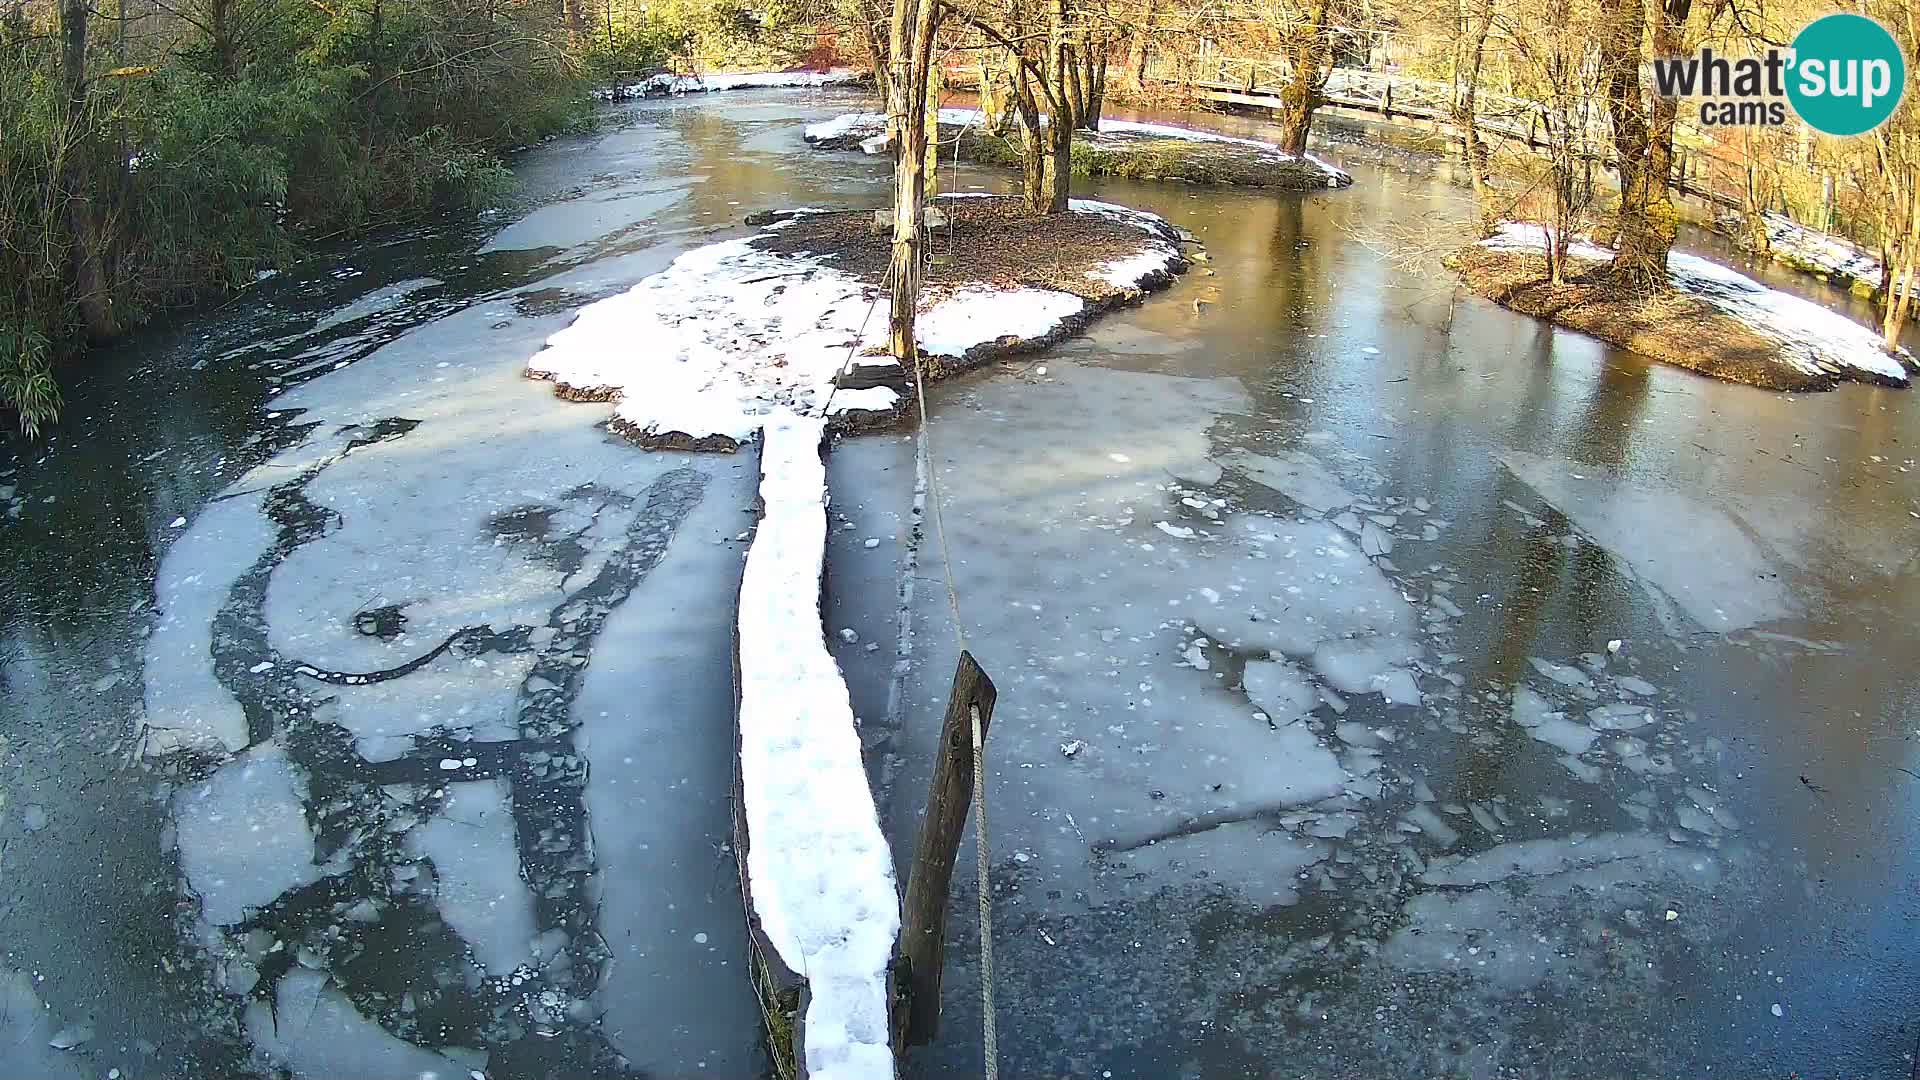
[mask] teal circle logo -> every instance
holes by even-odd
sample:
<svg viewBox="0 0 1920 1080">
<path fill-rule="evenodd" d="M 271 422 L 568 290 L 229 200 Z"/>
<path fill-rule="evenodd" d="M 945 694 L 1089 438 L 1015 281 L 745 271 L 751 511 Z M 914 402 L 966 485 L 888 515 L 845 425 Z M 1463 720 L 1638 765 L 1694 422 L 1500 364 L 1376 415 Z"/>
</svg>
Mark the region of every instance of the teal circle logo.
<svg viewBox="0 0 1920 1080">
<path fill-rule="evenodd" d="M 1792 67 L 1787 80 L 1788 98 L 1799 117 L 1816 130 L 1829 135 L 1852 136 L 1871 131 L 1889 118 L 1903 97 L 1907 65 L 1895 38 L 1879 22 L 1861 15 L 1843 13 L 1826 16 L 1807 25 L 1794 40 Z"/>
</svg>

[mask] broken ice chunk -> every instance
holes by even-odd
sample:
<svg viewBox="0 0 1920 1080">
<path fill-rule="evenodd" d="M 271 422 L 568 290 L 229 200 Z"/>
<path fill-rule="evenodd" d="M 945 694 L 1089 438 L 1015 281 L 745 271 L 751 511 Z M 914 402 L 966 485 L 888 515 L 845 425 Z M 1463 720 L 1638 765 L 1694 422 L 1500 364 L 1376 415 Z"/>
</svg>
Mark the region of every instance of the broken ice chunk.
<svg viewBox="0 0 1920 1080">
<path fill-rule="evenodd" d="M 1251 702 L 1268 714 L 1270 721 L 1277 726 L 1291 723 L 1309 713 L 1314 706 L 1316 699 L 1313 689 L 1305 675 L 1293 664 L 1284 660 L 1249 661 L 1243 677 L 1243 685 Z"/>
<path fill-rule="evenodd" d="M 1443 848 L 1451 848 L 1459 841 L 1459 833 L 1450 826 L 1427 804 L 1417 804 L 1404 815 L 1404 820 L 1410 824 L 1418 827 L 1419 831 L 1431 837 Z"/>
<path fill-rule="evenodd" d="M 1336 690 L 1350 694 L 1382 692 L 1390 681 L 1403 698 L 1418 699 L 1417 685 L 1409 693 L 1405 687 L 1412 679 L 1400 680 L 1398 666 L 1412 662 L 1420 656 L 1419 645 L 1405 639 L 1386 634 L 1324 641 L 1313 650 L 1313 668 Z"/>
<path fill-rule="evenodd" d="M 1513 698 L 1512 719 L 1521 727 L 1536 728 L 1548 717 L 1559 717 L 1563 715 L 1555 710 L 1546 698 L 1530 687 L 1523 684 L 1515 688 Z"/>
<path fill-rule="evenodd" d="M 1555 712 L 1540 717 L 1539 722 L 1528 730 L 1533 738 L 1562 750 L 1571 755 L 1583 753 L 1592 746 L 1599 734 L 1593 728 L 1566 719 Z"/>
<path fill-rule="evenodd" d="M 1585 673 L 1572 666 L 1560 664 L 1537 657 L 1530 657 L 1529 662 L 1537 672 L 1558 683 L 1569 686 L 1589 686 L 1591 681 Z"/>
<path fill-rule="evenodd" d="M 1588 712 L 1588 717 L 1593 726 L 1601 730 L 1632 730 L 1651 724 L 1654 719 L 1652 712 L 1643 706 L 1627 703 L 1618 703 L 1594 708 Z"/>
</svg>

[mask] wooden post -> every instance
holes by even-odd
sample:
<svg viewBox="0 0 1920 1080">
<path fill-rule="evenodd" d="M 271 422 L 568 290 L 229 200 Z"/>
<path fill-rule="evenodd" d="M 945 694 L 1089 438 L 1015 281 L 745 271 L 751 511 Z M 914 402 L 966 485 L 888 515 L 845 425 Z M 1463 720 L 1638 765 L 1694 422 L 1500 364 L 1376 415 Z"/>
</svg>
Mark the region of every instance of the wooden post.
<svg viewBox="0 0 1920 1080">
<path fill-rule="evenodd" d="M 927 805 L 909 877 L 903 917 L 902 952 L 906 965 L 907 996 L 904 1034 L 896 1040 L 896 1047 L 929 1043 L 938 1032 L 946 921 L 952 873 L 972 797 L 974 761 L 971 718 L 977 709 L 983 742 L 996 698 L 995 686 L 968 651 L 961 651 L 943 724 Z"/>
</svg>

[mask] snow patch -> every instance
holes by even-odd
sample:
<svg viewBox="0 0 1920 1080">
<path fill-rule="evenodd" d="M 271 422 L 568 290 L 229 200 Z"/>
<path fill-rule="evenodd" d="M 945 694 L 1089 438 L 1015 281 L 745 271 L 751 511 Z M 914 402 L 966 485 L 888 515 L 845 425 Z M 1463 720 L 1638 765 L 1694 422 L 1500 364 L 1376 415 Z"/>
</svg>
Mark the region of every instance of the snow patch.
<svg viewBox="0 0 1920 1080">
<path fill-rule="evenodd" d="M 689 251 L 624 293 L 587 305 L 528 362 L 527 374 L 556 382 L 565 396 L 617 401 L 615 425 L 644 439 L 679 435 L 691 441 L 745 442 L 774 411 L 804 416 L 888 411 L 899 404 L 899 393 L 885 385 L 835 392 L 834 379 L 846 365 L 899 369 L 893 359 L 861 354 L 885 347 L 886 326 L 880 290 L 829 264 L 824 255 L 772 253 L 753 246 L 766 232 Z M 971 286 L 925 302 L 916 325 L 920 348 L 927 355 L 958 358 L 989 342 L 1043 338 L 1086 309 L 1086 301 L 1069 293 L 1041 289 Z M 1112 261 L 1089 275 L 1116 287 L 1135 287 L 1180 265 L 1162 218 L 1110 204 L 1075 200 L 1070 208 L 1120 220 L 1149 236 L 1139 254 Z M 644 387 L 644 394 L 626 394 L 628 387 Z"/>
<path fill-rule="evenodd" d="M 1667 266 L 1671 287 L 1696 296 L 1779 344 L 1781 360 L 1805 374 L 1825 376 L 1863 374 L 1903 386 L 1908 383 L 1907 367 L 1914 359 L 1904 348 L 1892 354 L 1883 348 L 1878 334 L 1840 314 L 1805 299 L 1766 286 L 1727 267 L 1695 255 L 1677 251 L 1670 254 Z M 1494 235 L 1480 242 L 1483 246 L 1504 251 L 1544 251 L 1546 231 L 1535 223 L 1506 222 Z M 1574 258 L 1592 261 L 1610 260 L 1615 252 L 1577 237 L 1568 248 Z"/>
<path fill-rule="evenodd" d="M 1068 318 L 1081 313 L 1086 301 L 1067 293 L 1030 288 L 1008 290 L 975 286 L 958 290 L 937 304 L 917 321 L 916 336 L 921 351 L 934 356 L 960 357 L 973 347 L 1005 338 L 1028 340 L 1044 336 Z M 991 336 L 983 336 L 983 326 L 997 331 Z"/>
<path fill-rule="evenodd" d="M 868 784 L 846 684 L 823 642 L 819 597 L 827 526 L 823 419 L 784 414 L 767 424 L 761 452 L 763 514 L 749 551 L 740 589 L 738 634 L 742 792 L 750 842 L 747 862 L 752 901 L 763 931 L 787 967 L 808 980 L 811 995 L 804 1022 L 807 1073 L 818 1080 L 892 1076 L 893 1054 L 889 1047 L 887 969 L 899 928 L 894 872 Z"/>
</svg>

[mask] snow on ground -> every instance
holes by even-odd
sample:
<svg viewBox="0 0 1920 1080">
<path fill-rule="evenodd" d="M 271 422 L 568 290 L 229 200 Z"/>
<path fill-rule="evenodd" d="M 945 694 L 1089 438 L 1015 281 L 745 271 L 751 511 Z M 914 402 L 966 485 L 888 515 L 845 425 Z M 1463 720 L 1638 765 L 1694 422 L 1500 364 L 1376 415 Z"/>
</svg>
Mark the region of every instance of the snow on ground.
<svg viewBox="0 0 1920 1080">
<path fill-rule="evenodd" d="M 1326 175 L 1327 187 L 1339 187 L 1351 182 L 1351 175 L 1310 154 L 1292 155 L 1273 143 L 1172 125 L 1102 118 L 1097 135 L 1139 136 L 1236 145 L 1249 148 L 1262 154 L 1292 160 L 1304 160 L 1318 166 Z M 810 144 L 857 135 L 863 139 L 885 136 L 886 116 L 881 113 L 849 113 L 807 126 L 803 136 Z M 978 109 L 944 108 L 939 111 L 939 124 L 953 126 L 973 126 L 982 122 L 982 115 Z M 884 147 L 884 142 L 869 147 L 862 143 L 868 153 L 879 153 Z M 1120 146 L 1117 140 L 1106 140 Z"/>
<path fill-rule="evenodd" d="M 847 687 L 825 644 L 819 602 L 827 525 L 823 419 L 785 414 L 767 425 L 761 453 L 763 511 L 745 566 L 740 590 L 738 634 L 742 787 L 750 847 L 747 854 L 751 899 L 763 930 L 787 967 L 807 979 L 811 995 L 804 1019 L 806 1073 L 817 1080 L 892 1076 L 887 969 L 900 925 L 894 871 L 867 780 Z"/>
<path fill-rule="evenodd" d="M 1855 372 L 1904 385 L 1909 381 L 1905 365 L 1913 360 L 1904 348 L 1891 355 L 1882 346 L 1879 334 L 1838 313 L 1807 300 L 1761 284 L 1729 268 L 1695 255 L 1675 251 L 1669 256 L 1668 271 L 1673 288 L 1694 295 L 1781 344 L 1781 359 L 1803 372 L 1817 376 Z M 1496 250 L 1544 251 L 1545 231 L 1535 223 L 1506 222 L 1495 235 L 1480 242 Z M 1577 238 L 1568 251 L 1577 259 L 1604 260 L 1614 257 L 1611 250 Z"/>
<path fill-rule="evenodd" d="M 643 439 L 673 436 L 738 444 L 751 438 L 770 413 L 781 412 L 818 417 L 891 410 L 900 403 L 899 394 L 885 386 L 835 392 L 835 378 L 848 364 L 896 368 L 893 360 L 860 354 L 886 347 L 886 319 L 880 290 L 814 256 L 762 251 L 747 237 L 695 249 L 621 295 L 588 305 L 528 363 L 527 374 L 556 382 L 565 396 L 618 401 L 614 425 Z M 926 301 L 918 318 L 922 348 L 928 355 L 959 357 L 980 346 L 1007 338 L 1030 340 L 1050 333 L 1087 306 L 1081 297 L 1053 290 L 968 287 Z M 1106 203 L 1074 199 L 1072 209 L 1109 216 L 1143 231 L 1142 251 L 1093 270 L 1088 277 L 1114 287 L 1132 286 L 1169 270 L 1181 259 L 1177 246 L 1164 238 L 1165 222 L 1152 215 Z M 645 394 L 626 394 L 628 385 L 644 386 Z"/>
<path fill-rule="evenodd" d="M 1851 288 L 1857 285 L 1872 289 L 1879 289 L 1885 267 L 1876 254 L 1846 239 L 1796 222 L 1782 214 L 1770 212 L 1762 215 L 1771 253 L 1776 260 L 1799 269 L 1806 270 Z M 1722 228 L 1739 236 L 1745 236 L 1740 217 L 1730 213 L 1720 220 Z"/>
<path fill-rule="evenodd" d="M 1063 320 L 1080 312 L 1086 303 L 1077 296 L 1055 291 L 1030 288 L 1010 290 L 987 287 L 971 287 L 959 290 L 928 312 L 915 328 L 921 349 L 929 355 L 959 357 L 981 342 L 979 327 L 990 324 L 1006 335 L 1029 339 L 1045 335 Z"/>
<path fill-rule="evenodd" d="M 813 88 L 848 85 L 861 81 L 864 76 L 858 72 L 843 69 L 824 72 L 759 72 L 693 75 L 659 74 L 643 81 L 594 92 L 601 100 L 616 100 L 659 95 L 675 95 L 743 89 Z"/>
</svg>

